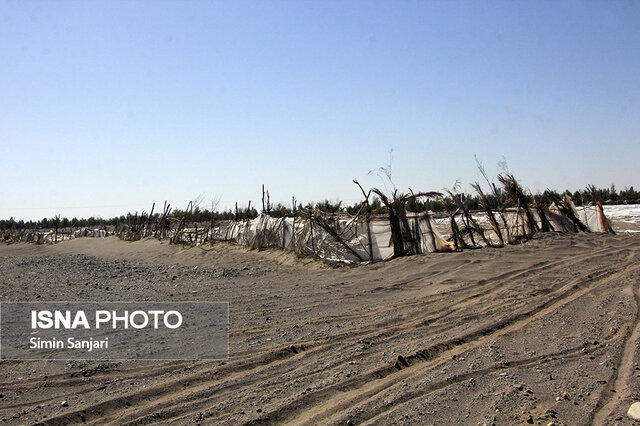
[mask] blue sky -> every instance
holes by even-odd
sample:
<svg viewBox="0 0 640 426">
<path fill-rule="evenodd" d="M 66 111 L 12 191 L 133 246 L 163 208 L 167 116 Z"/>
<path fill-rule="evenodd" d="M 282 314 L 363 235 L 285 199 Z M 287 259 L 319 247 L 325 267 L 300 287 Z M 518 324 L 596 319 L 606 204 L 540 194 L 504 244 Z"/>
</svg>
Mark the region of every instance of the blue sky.
<svg viewBox="0 0 640 426">
<path fill-rule="evenodd" d="M 511 170 L 529 190 L 582 188 L 587 184 L 640 187 L 640 6 L 637 2 L 347 1 L 128 1 L 0 1 L 0 151 L 4 160 L 0 173 L 0 218 L 19 218 L 111 216 L 145 209 L 166 199 L 179 208 L 201 194 L 206 206 L 215 197 L 225 209 L 235 202 L 259 204 L 261 184 L 266 184 L 274 201 L 288 202 L 294 194 L 301 202 L 342 199 L 351 204 L 361 198 L 354 177 L 368 187 L 381 185 L 379 179 L 368 171 L 389 163 L 389 151 L 393 148 L 393 173 L 398 189 L 438 190 L 460 181 L 464 187 L 478 179 L 474 153 L 493 176 L 503 156 Z"/>
</svg>

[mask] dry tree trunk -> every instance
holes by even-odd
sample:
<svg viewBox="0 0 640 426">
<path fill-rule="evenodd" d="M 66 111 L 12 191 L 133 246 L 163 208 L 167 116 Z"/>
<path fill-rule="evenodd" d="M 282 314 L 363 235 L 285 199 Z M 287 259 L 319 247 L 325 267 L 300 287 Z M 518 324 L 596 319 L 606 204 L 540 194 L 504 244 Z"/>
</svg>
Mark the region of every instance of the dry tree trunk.
<svg viewBox="0 0 640 426">
<path fill-rule="evenodd" d="M 215 223 L 214 214 L 214 203 L 212 200 L 211 211 L 211 216 L 209 226 L 209 230 L 207 234 L 209 238 L 209 242 L 212 246 L 214 242 L 214 227 Z"/>
<path fill-rule="evenodd" d="M 146 238 L 146 232 L 150 232 L 149 233 L 150 236 L 152 232 L 151 226 L 151 222 L 152 220 L 155 207 L 155 201 L 152 205 L 152 208 L 142 231 L 142 238 Z"/>
<path fill-rule="evenodd" d="M 518 211 L 522 210 L 524 213 L 528 228 L 527 237 L 530 237 L 538 231 L 539 229 L 531 211 L 528 206 L 526 198 L 518 182 L 512 174 L 508 174 L 505 176 L 499 174 L 498 179 L 502 184 L 507 192 L 518 207 Z"/>
<path fill-rule="evenodd" d="M 457 211 L 453 213 L 446 198 L 441 198 L 441 202 L 444 206 L 450 220 L 450 225 L 455 248 L 456 250 L 460 250 L 462 248 L 470 248 L 464 239 L 460 231 L 454 216 L 459 213 Z"/>
<path fill-rule="evenodd" d="M 153 234 L 155 238 L 159 239 L 163 239 L 165 237 L 164 224 L 167 212 L 167 201 L 165 200 L 163 208 L 163 213 L 157 219 L 155 225 L 155 229 Z"/>
<path fill-rule="evenodd" d="M 326 219 L 319 215 L 316 215 L 316 223 L 322 228 L 330 235 L 341 245 L 345 248 L 352 254 L 360 261 L 364 261 L 361 255 L 346 243 L 342 237 L 332 227 L 330 223 Z"/>
<path fill-rule="evenodd" d="M 431 219 L 432 217 L 425 205 L 425 211 L 427 227 L 429 231 L 431 239 L 432 245 L 433 246 L 435 251 L 439 251 L 437 242 L 435 232 L 431 224 Z"/>
<path fill-rule="evenodd" d="M 474 232 L 478 234 L 487 246 L 494 246 L 491 242 L 486 236 L 483 229 L 479 225 L 472 216 L 468 210 L 465 206 L 460 194 L 452 194 L 450 191 L 446 190 L 455 201 L 458 206 L 458 210 L 462 212 L 462 218 L 466 228 L 466 231 L 469 235 L 472 243 L 474 247 L 478 247 L 473 236 Z"/>
<path fill-rule="evenodd" d="M 58 234 L 58 228 L 60 220 L 60 215 L 56 215 L 54 219 L 54 240 L 53 244 L 57 244 Z"/>
<path fill-rule="evenodd" d="M 504 236 L 503 238 L 502 232 L 493 212 L 489 198 L 486 195 L 482 190 L 478 182 L 471 184 L 471 185 L 481 198 L 483 207 L 492 227 L 493 231 L 497 236 L 499 240 L 501 245 L 505 246 Z"/>
<path fill-rule="evenodd" d="M 292 196 L 292 207 L 293 217 L 292 232 L 291 247 L 295 252 L 295 240 L 296 236 L 295 231 L 296 227 L 297 209 L 295 197 Z"/>
<path fill-rule="evenodd" d="M 193 203 L 194 202 L 190 201 L 185 212 L 185 213 L 181 219 L 179 220 L 178 225 L 174 234 L 170 240 L 170 244 L 174 244 L 178 243 L 182 241 L 181 235 L 182 235 L 185 224 L 185 221 L 187 216 L 187 212 L 193 209 Z"/>
<path fill-rule="evenodd" d="M 548 232 L 555 231 L 552 225 L 548 219 L 544 210 L 544 206 L 539 202 L 538 197 L 534 196 L 533 198 L 534 206 L 536 209 L 541 222 L 541 232 Z"/>
<path fill-rule="evenodd" d="M 477 157 L 474 155 L 478 170 L 490 188 L 496 200 L 497 213 L 501 220 L 506 234 L 506 243 L 511 242 L 511 237 L 508 224 L 504 214 L 505 209 L 502 199 L 502 195 L 494 183 L 489 178 L 484 167 Z M 505 245 L 505 240 L 498 224 L 493 215 L 493 211 L 490 210 L 490 206 L 489 199 L 481 190 L 479 183 L 476 183 L 477 189 L 479 189 L 482 197 L 490 214 L 490 219 L 502 244 Z"/>
<path fill-rule="evenodd" d="M 548 189 L 545 193 L 557 206 L 563 214 L 567 216 L 570 220 L 580 231 L 587 232 L 591 232 L 588 228 L 575 214 L 566 201 L 562 199 L 556 194 L 549 190 Z"/>
<path fill-rule="evenodd" d="M 369 197 L 371 193 L 371 189 L 367 194 L 364 190 L 358 181 L 354 179 L 353 181 L 360 189 L 364 197 L 364 200 L 356 216 L 357 217 L 362 209 L 366 206 L 365 215 L 365 222 L 367 231 L 367 235 L 369 251 L 369 260 L 373 261 L 373 245 L 371 229 L 370 221 L 371 213 L 370 205 L 369 201 Z"/>
<path fill-rule="evenodd" d="M 408 201 L 422 197 L 434 197 L 442 195 L 437 192 L 422 192 L 413 194 L 399 194 L 395 190 L 390 199 L 380 190 L 374 187 L 371 191 L 378 195 L 387 208 L 389 221 L 391 230 L 394 253 L 393 257 L 397 257 L 412 254 L 415 249 L 415 242 L 412 237 L 406 214 L 405 206 Z M 405 245 L 405 241 L 411 243 L 408 251 Z"/>
<path fill-rule="evenodd" d="M 499 217 L 500 217 L 503 224 L 506 236 L 507 243 L 511 242 L 512 237 L 509 228 L 508 223 L 504 215 L 505 209 L 501 194 L 495 184 L 492 183 L 491 186 L 492 191 L 496 199 Z"/>
<path fill-rule="evenodd" d="M 313 220 L 312 209 L 310 208 L 308 209 L 310 228 L 310 237 L 312 246 L 312 250 L 313 254 L 317 256 L 316 248 L 313 233 Z"/>
<path fill-rule="evenodd" d="M 455 230 L 456 230 L 464 248 L 476 248 L 477 246 L 474 236 L 474 232 L 478 233 L 488 246 L 489 244 L 483 232 L 469 213 L 464 204 L 460 195 L 461 194 L 453 194 L 450 190 L 445 189 L 457 207 L 456 211 L 453 214 L 453 220 L 452 225 L 455 225 Z M 464 226 L 464 230 L 460 230 L 459 226 L 455 220 L 455 215 L 460 214 L 461 221 Z M 465 233 L 469 237 L 471 244 L 470 246 L 464 238 Z"/>
</svg>

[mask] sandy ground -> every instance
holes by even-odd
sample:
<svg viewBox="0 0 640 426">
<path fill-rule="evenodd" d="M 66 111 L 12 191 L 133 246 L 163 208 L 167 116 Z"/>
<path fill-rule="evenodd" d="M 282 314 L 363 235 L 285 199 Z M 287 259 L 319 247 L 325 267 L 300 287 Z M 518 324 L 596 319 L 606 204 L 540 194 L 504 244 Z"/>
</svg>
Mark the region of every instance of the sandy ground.
<svg viewBox="0 0 640 426">
<path fill-rule="evenodd" d="M 229 362 L 128 362 L 0 361 L 0 424 L 132 423 L 185 424 L 485 424 L 631 424 L 625 413 L 632 401 L 640 399 L 639 337 L 640 265 L 640 235 L 543 235 L 525 244 L 498 249 L 489 248 L 455 253 L 434 253 L 361 266 L 337 268 L 276 251 L 251 251 L 225 244 L 184 249 L 153 240 L 128 243 L 113 239 L 76 239 L 53 246 L 16 245 L 0 247 L 0 301 L 67 300 L 195 300 L 230 301 L 231 316 L 231 356 Z"/>
</svg>

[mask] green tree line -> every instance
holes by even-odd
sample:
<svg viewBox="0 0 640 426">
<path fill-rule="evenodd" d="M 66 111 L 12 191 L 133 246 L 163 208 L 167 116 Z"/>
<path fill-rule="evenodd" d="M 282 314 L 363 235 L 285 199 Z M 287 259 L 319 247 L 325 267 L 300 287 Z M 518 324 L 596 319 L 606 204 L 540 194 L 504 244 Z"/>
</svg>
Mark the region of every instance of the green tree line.
<svg viewBox="0 0 640 426">
<path fill-rule="evenodd" d="M 279 203 L 273 206 L 267 206 L 266 213 L 274 217 L 296 216 L 304 217 L 313 212 L 330 213 L 347 213 L 351 215 L 385 213 L 385 208 L 377 197 L 372 197 L 367 205 L 359 202 L 349 206 L 345 206 L 342 201 L 333 201 L 326 200 L 315 203 L 297 204 L 295 208 Z M 115 226 L 122 224 L 139 222 L 139 214 L 129 214 L 107 219 L 94 217 L 69 219 L 65 217 L 44 218 L 38 221 L 16 221 L 13 217 L 6 220 L 0 220 L 0 230 L 43 229 Z M 590 184 L 585 189 L 574 191 L 566 190 L 561 194 L 569 194 L 577 206 L 598 202 L 605 204 L 640 204 L 640 193 L 631 186 L 618 191 L 614 184 L 607 188 L 597 188 Z M 171 213 L 171 217 L 188 222 L 197 222 L 204 223 L 219 220 L 237 220 L 252 219 L 258 216 L 258 211 L 252 207 L 241 208 L 223 211 L 212 211 L 197 207 L 188 210 L 174 209 Z M 446 211 L 443 203 L 444 199 L 410 200 L 405 207 L 410 212 L 422 212 L 426 211 L 441 212 Z M 470 211 L 482 209 L 480 196 L 463 193 L 454 195 L 459 196 L 465 207 Z M 536 201 L 550 204 L 547 194 L 535 194 Z M 497 205 L 497 201 L 494 194 L 487 194 L 490 204 Z M 527 202 L 533 202 L 533 194 L 527 194 Z M 151 219 L 156 220 L 161 216 L 156 212 Z M 498 196 L 504 196 L 502 190 L 498 188 Z M 505 207 L 511 207 L 509 202 L 505 202 Z"/>
</svg>

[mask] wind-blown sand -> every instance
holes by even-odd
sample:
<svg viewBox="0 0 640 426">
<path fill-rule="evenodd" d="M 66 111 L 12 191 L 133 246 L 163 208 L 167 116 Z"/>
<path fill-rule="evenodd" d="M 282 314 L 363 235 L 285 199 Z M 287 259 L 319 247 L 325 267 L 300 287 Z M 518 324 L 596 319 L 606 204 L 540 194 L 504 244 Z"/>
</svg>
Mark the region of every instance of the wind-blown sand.
<svg viewBox="0 0 640 426">
<path fill-rule="evenodd" d="M 182 248 L 152 240 L 129 243 L 111 239 L 76 239 L 53 246 L 16 245 L 0 246 L 0 301 L 69 300 L 101 301 L 188 300 L 230 301 L 231 356 L 229 362 L 128 362 L 0 361 L 0 420 L 6 424 L 127 423 L 219 424 L 266 423 L 311 424 L 550 424 L 630 424 L 625 411 L 640 395 L 640 371 L 638 357 L 640 282 L 640 235 L 550 235 L 515 246 L 413 256 L 382 263 L 336 268 L 276 251 L 252 251 L 222 243 L 206 248 Z"/>
</svg>

